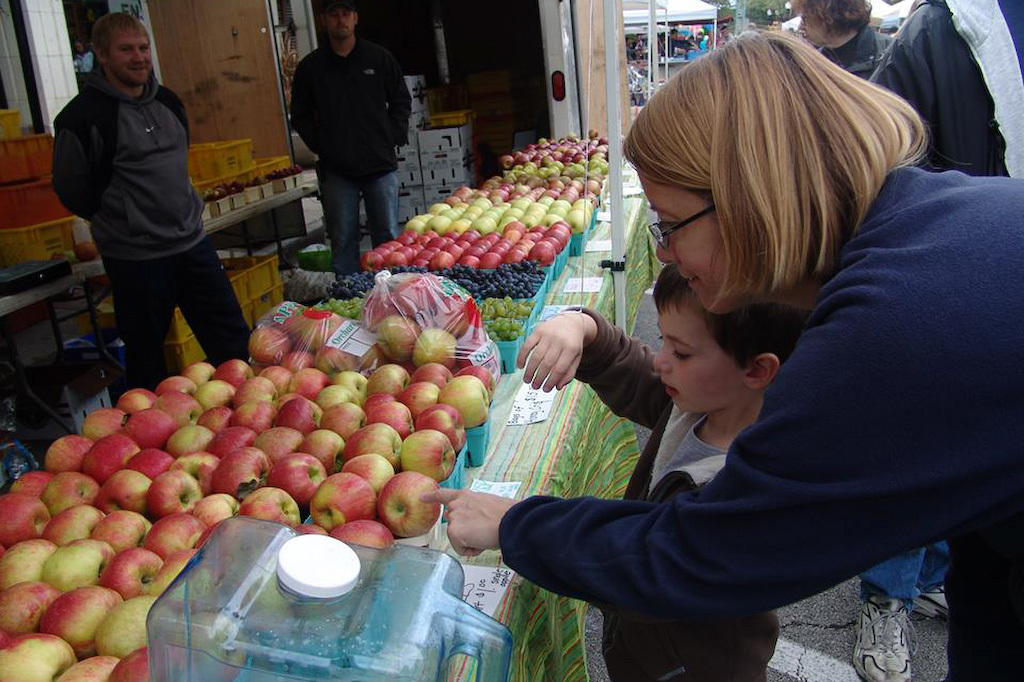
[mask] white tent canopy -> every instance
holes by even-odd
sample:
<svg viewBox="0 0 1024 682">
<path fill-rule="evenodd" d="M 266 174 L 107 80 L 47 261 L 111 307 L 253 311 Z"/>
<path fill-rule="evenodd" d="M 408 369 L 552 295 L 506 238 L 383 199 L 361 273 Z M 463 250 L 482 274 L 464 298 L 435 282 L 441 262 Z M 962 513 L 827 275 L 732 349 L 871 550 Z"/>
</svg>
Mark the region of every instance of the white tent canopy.
<svg viewBox="0 0 1024 682">
<path fill-rule="evenodd" d="M 717 10 L 714 6 L 699 0 L 654 0 L 656 4 L 656 16 L 658 22 L 685 23 L 713 23 L 717 16 Z M 650 14 L 647 3 L 634 1 L 624 3 L 623 22 L 625 26 L 647 26 Z"/>
</svg>

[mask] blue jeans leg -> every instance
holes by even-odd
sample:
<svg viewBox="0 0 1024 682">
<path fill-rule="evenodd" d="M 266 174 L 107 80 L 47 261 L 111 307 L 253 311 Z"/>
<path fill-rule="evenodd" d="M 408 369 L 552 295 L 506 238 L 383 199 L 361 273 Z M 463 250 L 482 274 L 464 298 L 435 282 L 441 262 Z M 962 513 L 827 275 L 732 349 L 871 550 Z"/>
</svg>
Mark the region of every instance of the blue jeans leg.
<svg viewBox="0 0 1024 682">
<path fill-rule="evenodd" d="M 361 183 L 361 188 L 367 216 L 368 230 L 374 247 L 393 239 L 398 235 L 398 175 L 396 170 L 374 180 Z"/>
<path fill-rule="evenodd" d="M 898 555 L 880 563 L 861 574 L 861 597 L 864 601 L 868 595 L 879 595 L 911 602 L 919 593 L 917 585 L 924 559 L 925 549 L 921 548 Z"/>
<path fill-rule="evenodd" d="M 942 541 L 927 547 L 918 583 L 919 588 L 922 592 L 926 592 L 944 584 L 950 561 L 950 549 L 946 542 Z"/>
<path fill-rule="evenodd" d="M 322 164 L 318 164 L 317 169 L 320 186 L 326 232 L 330 238 L 334 272 L 340 276 L 360 271 L 359 244 L 360 240 L 359 221 L 359 185 L 325 168 Z"/>
</svg>

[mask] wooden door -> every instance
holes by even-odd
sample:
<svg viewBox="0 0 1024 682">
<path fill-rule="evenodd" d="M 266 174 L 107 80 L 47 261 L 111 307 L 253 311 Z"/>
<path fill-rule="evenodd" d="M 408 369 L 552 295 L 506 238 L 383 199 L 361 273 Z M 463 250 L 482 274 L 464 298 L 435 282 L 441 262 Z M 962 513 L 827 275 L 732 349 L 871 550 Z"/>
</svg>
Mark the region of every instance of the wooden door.
<svg viewBox="0 0 1024 682">
<path fill-rule="evenodd" d="M 289 155 L 288 130 L 280 94 L 277 63 L 273 41 L 273 29 L 265 0 L 148 0 L 155 47 L 159 55 L 163 83 L 182 99 L 187 109 L 193 143 L 245 138 L 253 139 L 255 157 Z"/>
</svg>

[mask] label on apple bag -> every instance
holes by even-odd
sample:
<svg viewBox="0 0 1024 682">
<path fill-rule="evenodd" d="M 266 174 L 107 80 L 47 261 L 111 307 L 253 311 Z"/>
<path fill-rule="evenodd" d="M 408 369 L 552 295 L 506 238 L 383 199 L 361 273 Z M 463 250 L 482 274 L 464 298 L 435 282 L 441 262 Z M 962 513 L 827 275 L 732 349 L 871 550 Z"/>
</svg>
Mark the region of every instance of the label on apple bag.
<svg viewBox="0 0 1024 682">
<path fill-rule="evenodd" d="M 376 344 L 376 335 L 362 327 L 359 323 L 350 320 L 343 323 L 325 343 L 326 347 L 333 347 L 360 358 Z"/>
<path fill-rule="evenodd" d="M 463 599 L 472 607 L 493 618 L 503 598 L 516 575 L 514 571 L 503 566 L 491 567 L 462 564 L 465 578 L 463 590 Z"/>
<path fill-rule="evenodd" d="M 289 301 L 285 301 L 275 311 L 271 321 L 277 324 L 282 324 L 291 317 L 300 313 L 305 308 L 300 304 Z"/>
<path fill-rule="evenodd" d="M 469 354 L 468 358 L 471 363 L 478 366 L 487 365 L 489 361 L 493 360 L 495 356 L 495 345 L 488 343 Z"/>
</svg>

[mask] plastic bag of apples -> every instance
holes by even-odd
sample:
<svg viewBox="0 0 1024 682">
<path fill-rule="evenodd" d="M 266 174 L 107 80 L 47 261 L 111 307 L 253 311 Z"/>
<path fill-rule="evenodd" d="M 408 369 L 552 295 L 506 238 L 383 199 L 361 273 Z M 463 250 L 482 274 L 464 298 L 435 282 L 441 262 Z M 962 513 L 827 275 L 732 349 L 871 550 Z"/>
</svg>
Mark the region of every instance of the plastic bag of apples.
<svg viewBox="0 0 1024 682">
<path fill-rule="evenodd" d="M 411 273 L 393 274 L 384 270 L 376 275 L 374 288 L 367 293 L 362 318 L 363 326 L 377 337 L 373 352 L 377 352 L 376 365 L 395 364 L 402 366 L 411 374 L 417 368 L 430 363 L 441 364 L 453 371 L 472 366 L 482 367 L 490 373 L 493 381 L 497 380 L 500 370 L 497 348 L 486 332 L 481 314 L 474 300 L 466 291 L 450 280 L 432 274 Z"/>
<path fill-rule="evenodd" d="M 294 372 L 309 367 L 314 367 L 329 375 L 340 371 L 372 368 L 377 356 L 366 347 L 361 352 L 341 349 L 328 343 L 338 332 L 346 320 L 338 315 L 326 310 L 315 310 L 294 302 L 284 302 L 265 314 L 257 323 L 250 337 L 248 346 L 251 363 L 258 366 L 281 365 Z"/>
</svg>

